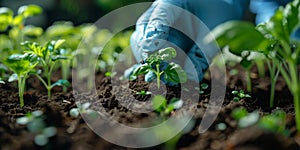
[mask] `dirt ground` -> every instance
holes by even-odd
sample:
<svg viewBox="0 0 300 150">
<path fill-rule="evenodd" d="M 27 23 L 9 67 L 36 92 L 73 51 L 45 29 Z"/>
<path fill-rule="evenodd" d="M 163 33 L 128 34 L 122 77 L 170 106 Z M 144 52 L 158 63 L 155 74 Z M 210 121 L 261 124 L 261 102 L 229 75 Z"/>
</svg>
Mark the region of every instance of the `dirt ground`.
<svg viewBox="0 0 300 150">
<path fill-rule="evenodd" d="M 132 149 L 111 144 L 100 137 L 92 131 L 81 117 L 75 118 L 70 116 L 69 110 L 76 107 L 75 100 L 71 87 L 67 93 L 62 93 L 60 88 L 53 89 L 53 96 L 49 101 L 46 92 L 36 79 L 32 77 L 27 80 L 27 91 L 25 94 L 25 106 L 20 109 L 16 83 L 0 84 L 0 149 L 6 150 L 31 149 L 66 149 L 75 150 L 98 149 L 104 150 L 109 149 L 117 150 L 126 149 Z M 255 126 L 241 129 L 237 127 L 237 122 L 230 115 L 233 109 L 241 106 L 245 107 L 249 112 L 257 110 L 262 114 L 272 112 L 273 109 L 268 107 L 269 81 L 269 77 L 259 78 L 254 72 L 252 76 L 253 88 L 251 98 L 247 98 L 237 102 L 232 101 L 233 97 L 231 90 L 245 89 L 244 75 L 239 66 L 234 68 L 240 70 L 238 74 L 233 76 L 228 75 L 226 93 L 222 108 L 217 118 L 207 132 L 200 134 L 198 128 L 208 103 L 210 95 L 210 88 L 206 89 L 200 97 L 197 93 L 195 94 L 191 86 L 188 96 L 180 97 L 187 103 L 195 98 L 199 98 L 196 107 L 184 107 L 171 113 L 171 116 L 179 115 L 183 111 L 194 111 L 195 125 L 190 132 L 183 135 L 176 144 L 177 149 L 187 150 L 191 149 L 200 150 L 262 150 L 286 149 L 295 150 L 300 149 L 300 134 L 296 132 L 294 117 L 294 109 L 291 97 L 283 80 L 279 78 L 276 88 L 276 106 L 287 112 L 287 118 L 286 125 L 290 135 L 286 136 L 265 131 Z M 97 100 L 93 101 L 92 109 L 97 111 L 101 106 L 116 120 L 126 125 L 137 126 L 140 122 L 148 123 L 159 115 L 155 112 L 151 112 L 147 114 L 133 112 L 119 103 L 128 100 L 128 96 L 132 95 L 138 100 L 144 102 L 150 101 L 150 96 L 143 96 L 135 94 L 135 91 L 146 90 L 150 88 L 149 84 L 144 82 L 142 76 L 130 83 L 130 88 L 133 92 L 122 92 L 122 87 L 113 90 L 111 81 L 109 77 L 105 77 L 103 73 L 98 73 L 96 77 Z M 58 132 L 55 137 L 51 137 L 49 142 L 46 146 L 42 147 L 35 145 L 33 141 L 35 135 L 27 130 L 25 126 L 16 124 L 16 118 L 22 117 L 28 112 L 35 110 L 42 110 L 45 116 L 47 125 L 55 126 Z M 177 87 L 166 87 L 166 98 L 178 97 L 182 96 L 177 92 L 182 90 L 183 86 Z M 220 123 L 224 123 L 227 127 L 223 130 L 218 130 L 216 126 Z M 166 145 L 162 144 L 146 149 L 164 149 Z M 82 102 L 89 99 L 88 95 L 81 97 Z M 160 93 L 164 90 L 151 91 L 154 93 Z M 210 84 L 209 79 L 202 81 Z M 135 107 L 130 101 L 126 103 Z M 118 93 L 128 93 L 121 96 Z M 139 107 L 149 107 L 147 106 L 136 106 Z M 190 86 L 190 83 L 185 84 Z"/>
</svg>

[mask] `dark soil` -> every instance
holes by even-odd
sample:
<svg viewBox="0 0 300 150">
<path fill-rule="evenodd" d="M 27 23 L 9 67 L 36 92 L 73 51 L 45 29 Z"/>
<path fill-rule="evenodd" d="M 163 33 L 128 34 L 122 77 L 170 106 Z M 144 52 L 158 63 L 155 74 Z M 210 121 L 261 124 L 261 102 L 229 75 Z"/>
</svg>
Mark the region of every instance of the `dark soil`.
<svg viewBox="0 0 300 150">
<path fill-rule="evenodd" d="M 242 106 L 246 108 L 250 111 L 258 110 L 261 114 L 266 114 L 271 112 L 276 108 L 269 108 L 268 104 L 269 86 L 269 77 L 259 78 L 255 72 L 252 77 L 253 83 L 253 87 L 252 98 L 244 99 L 238 102 L 232 102 L 233 96 L 230 91 L 234 90 L 245 89 L 244 75 L 239 66 L 233 67 L 239 70 L 239 74 L 232 76 L 228 74 L 226 94 L 225 99 L 221 111 L 211 127 L 205 133 L 199 134 L 198 129 L 204 113 L 207 107 L 210 96 L 210 89 L 205 90 L 200 97 L 191 85 L 195 83 L 189 82 L 180 86 L 171 86 L 164 89 L 158 89 L 149 84 L 144 82 L 142 76 L 136 80 L 129 83 L 130 91 L 121 92 L 127 87 L 122 87 L 122 80 L 117 81 L 120 86 L 116 89 L 113 88 L 110 78 L 103 75 L 103 73 L 98 73 L 96 77 L 96 83 L 97 95 L 76 95 L 81 104 L 86 101 L 92 102 L 91 109 L 98 111 L 104 111 L 111 115 L 113 119 L 121 123 L 131 126 L 151 126 L 152 121 L 159 118 L 159 114 L 155 112 L 143 113 L 132 112 L 129 108 L 137 109 L 142 108 L 151 110 L 147 102 L 151 102 L 151 96 L 143 96 L 136 94 L 136 91 L 151 89 L 153 94 L 166 94 L 166 98 L 170 99 L 174 97 L 179 97 L 185 101 L 185 105 L 180 109 L 173 112 L 168 116 L 180 116 L 181 113 L 188 111 L 194 111 L 195 125 L 191 131 L 183 135 L 179 140 L 176 147 L 183 150 L 193 149 L 198 150 L 206 150 L 210 149 L 215 150 L 267 150 L 300 149 L 300 134 L 296 132 L 294 117 L 294 108 L 292 104 L 292 98 L 283 80 L 280 77 L 276 87 L 276 106 L 287 112 L 287 120 L 286 124 L 289 132 L 289 136 L 268 132 L 254 126 L 242 129 L 237 127 L 237 123 L 230 115 L 233 109 Z M 131 149 L 112 144 L 106 141 L 93 132 L 84 121 L 82 117 L 75 118 L 70 116 L 69 109 L 76 107 L 75 99 L 71 89 L 66 93 L 60 92 L 61 88 L 54 88 L 51 100 L 48 100 L 46 92 L 39 82 L 34 78 L 30 78 L 27 82 L 27 92 L 25 95 L 25 106 L 21 109 L 19 105 L 18 92 L 16 83 L 8 83 L 4 85 L 0 84 L 0 149 L 6 150 L 31 149 L 66 149 L 75 150 L 98 149 Z M 16 119 L 34 110 L 42 110 L 45 116 L 47 125 L 56 127 L 58 131 L 56 136 L 50 138 L 50 142 L 46 146 L 42 147 L 35 145 L 33 141 L 35 135 L 29 132 L 25 126 L 16 124 Z M 218 130 L 217 125 L 224 122 L 227 126 L 225 130 Z M 146 103 L 135 103 L 128 101 L 130 96 L 134 96 L 138 101 Z M 185 87 L 190 90 L 188 95 L 181 95 L 180 91 Z M 164 144 L 146 149 L 165 149 Z M 197 100 L 197 105 L 190 105 L 195 97 Z M 210 83 L 208 78 L 202 82 Z M 125 107 L 121 102 L 127 104 Z"/>
</svg>

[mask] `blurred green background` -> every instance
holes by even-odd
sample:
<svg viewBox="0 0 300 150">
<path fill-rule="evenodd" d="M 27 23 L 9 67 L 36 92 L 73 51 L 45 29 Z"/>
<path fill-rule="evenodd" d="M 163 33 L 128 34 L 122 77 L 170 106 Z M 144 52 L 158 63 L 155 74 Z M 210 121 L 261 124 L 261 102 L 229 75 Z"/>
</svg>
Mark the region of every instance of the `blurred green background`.
<svg viewBox="0 0 300 150">
<path fill-rule="evenodd" d="M 0 0 L 0 6 L 3 7 L 3 6 L 8 7 L 12 9 L 16 12 L 19 7 L 23 5 L 31 4 L 35 4 L 41 6 L 44 10 L 42 15 L 30 18 L 27 20 L 26 24 L 31 24 L 45 28 L 51 25 L 57 21 L 72 21 L 75 25 L 79 25 L 83 23 L 92 23 L 99 19 L 102 16 L 117 8 L 127 5 L 140 2 L 151 2 L 154 0 Z"/>
</svg>

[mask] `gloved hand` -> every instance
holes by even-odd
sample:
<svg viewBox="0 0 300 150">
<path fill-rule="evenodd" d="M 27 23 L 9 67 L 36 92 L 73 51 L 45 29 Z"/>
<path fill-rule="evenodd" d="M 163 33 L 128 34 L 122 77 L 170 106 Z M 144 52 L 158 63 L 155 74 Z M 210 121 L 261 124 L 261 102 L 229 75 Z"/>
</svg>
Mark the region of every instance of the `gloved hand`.
<svg viewBox="0 0 300 150">
<path fill-rule="evenodd" d="M 241 19 L 243 11 L 247 4 L 248 0 L 212 0 L 209 2 L 205 1 L 185 0 L 157 0 L 152 5 L 139 19 L 136 24 L 136 31 L 132 34 L 130 44 L 134 55 L 137 61 L 145 60 L 150 54 L 157 50 L 167 47 L 177 47 L 185 52 L 192 62 L 186 60 L 184 67 L 189 79 L 196 81 L 202 81 L 204 71 L 208 68 L 208 65 L 212 58 L 216 53 L 216 51 L 207 51 L 204 48 L 205 54 L 195 45 L 195 41 L 192 40 L 187 36 L 181 32 L 172 28 L 174 24 L 181 24 L 190 28 L 188 29 L 190 33 L 198 33 L 195 31 L 201 31 L 202 27 L 198 26 L 195 26 L 193 21 L 183 21 L 179 19 L 180 17 L 185 18 L 182 14 L 182 10 L 173 8 L 176 6 L 184 9 L 195 15 L 211 29 L 218 24 L 233 19 Z M 153 74 L 148 74 L 144 77 L 146 81 L 150 81 L 155 78 Z M 134 65 L 131 69 L 127 70 L 127 74 L 130 74 L 130 71 L 134 71 Z M 193 70 L 196 70 L 197 74 L 193 73 Z M 196 67 L 191 67 L 193 65 Z"/>
</svg>

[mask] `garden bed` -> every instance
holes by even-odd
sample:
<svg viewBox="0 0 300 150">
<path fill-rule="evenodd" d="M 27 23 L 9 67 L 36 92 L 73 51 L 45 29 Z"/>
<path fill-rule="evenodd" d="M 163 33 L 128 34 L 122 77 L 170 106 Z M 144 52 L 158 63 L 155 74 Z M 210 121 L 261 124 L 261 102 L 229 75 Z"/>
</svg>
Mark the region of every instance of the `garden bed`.
<svg viewBox="0 0 300 150">
<path fill-rule="evenodd" d="M 29 78 L 27 84 L 28 90 L 24 95 L 25 106 L 20 109 L 16 83 L 9 83 L 4 85 L 0 85 L 1 90 L 0 123 L 0 140 L 1 149 L 94 149 L 129 149 L 109 143 L 94 133 L 87 125 L 81 117 L 75 118 L 71 116 L 69 112 L 71 108 L 77 107 L 71 89 L 66 93 L 60 92 L 60 88 L 53 89 L 53 95 L 50 101 L 46 95 L 46 91 L 35 89 L 44 89 L 35 78 Z M 286 127 L 289 132 L 289 136 L 270 132 L 261 129 L 256 126 L 244 128 L 238 128 L 236 120 L 232 118 L 231 113 L 237 107 L 244 106 L 250 112 L 258 110 L 260 114 L 270 113 L 273 109 L 269 108 L 267 103 L 262 103 L 269 99 L 264 95 L 268 95 L 268 78 L 256 78 L 256 74 L 254 69 L 253 78 L 253 92 L 250 97 L 237 102 L 232 101 L 233 97 L 232 90 L 240 89 L 244 89 L 244 78 L 243 74 L 239 74 L 232 76 L 228 76 L 227 88 L 224 102 L 221 111 L 213 125 L 203 134 L 198 133 L 199 124 L 207 106 L 209 97 L 209 89 L 205 90 L 201 96 L 196 108 L 188 108 L 195 111 L 195 125 L 191 131 L 181 137 L 177 143 L 177 149 L 225 149 L 229 150 L 234 149 L 299 149 L 300 136 L 296 131 L 294 116 L 294 109 L 292 103 L 292 97 L 286 90 L 286 85 L 280 79 L 277 85 L 276 98 L 277 106 L 287 113 L 286 122 Z M 122 123 L 128 125 L 135 126 L 142 122 L 148 123 L 159 114 L 153 112 L 146 114 L 134 113 L 123 107 L 119 103 L 111 89 L 111 80 L 102 73 L 98 73 L 96 77 L 96 83 L 99 100 L 96 104 L 102 105 L 106 110 L 110 114 L 117 120 Z M 16 123 L 16 119 L 23 116 L 28 112 L 31 112 L 35 110 L 42 110 L 46 118 L 46 125 L 56 126 L 58 133 L 53 137 L 51 137 L 49 143 L 43 147 L 37 146 L 34 142 L 34 134 L 29 132 L 24 125 L 20 125 Z M 143 81 L 142 75 L 134 82 L 130 83 L 132 88 L 136 90 L 147 88 L 148 84 Z M 181 91 L 173 87 L 168 87 L 168 93 L 175 96 L 177 91 Z M 226 129 L 218 129 L 218 123 L 226 123 Z M 232 68 L 228 66 L 228 71 L 236 69 L 242 72 L 239 65 Z M 163 144 L 147 149 L 160 149 L 165 148 Z M 136 97 L 142 101 L 149 101 L 149 97 Z M 93 105 L 93 109 L 97 110 L 97 105 Z M 209 83 L 209 79 L 203 82 Z M 176 115 L 180 113 L 174 113 L 170 115 Z M 185 108 L 186 111 L 190 111 Z"/>
</svg>

